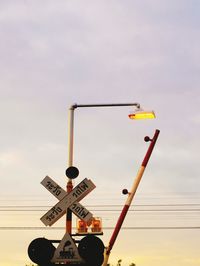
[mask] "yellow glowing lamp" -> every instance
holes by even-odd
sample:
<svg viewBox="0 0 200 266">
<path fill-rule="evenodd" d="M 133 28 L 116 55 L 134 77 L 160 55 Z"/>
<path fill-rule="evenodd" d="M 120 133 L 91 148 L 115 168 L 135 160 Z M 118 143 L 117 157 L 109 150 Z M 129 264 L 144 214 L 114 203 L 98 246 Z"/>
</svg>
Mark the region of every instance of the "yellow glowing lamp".
<svg viewBox="0 0 200 266">
<path fill-rule="evenodd" d="M 137 109 L 136 111 L 129 114 L 129 118 L 134 120 L 145 119 L 154 119 L 156 117 L 154 111 L 146 111 L 141 109 Z"/>
<path fill-rule="evenodd" d="M 88 229 L 87 224 L 84 220 L 77 220 L 77 233 L 79 234 L 83 234 L 87 233 Z"/>
<path fill-rule="evenodd" d="M 94 233 L 101 233 L 102 231 L 102 221 L 100 217 L 97 217 L 93 218 L 93 219 L 91 227 L 91 231 Z"/>
</svg>

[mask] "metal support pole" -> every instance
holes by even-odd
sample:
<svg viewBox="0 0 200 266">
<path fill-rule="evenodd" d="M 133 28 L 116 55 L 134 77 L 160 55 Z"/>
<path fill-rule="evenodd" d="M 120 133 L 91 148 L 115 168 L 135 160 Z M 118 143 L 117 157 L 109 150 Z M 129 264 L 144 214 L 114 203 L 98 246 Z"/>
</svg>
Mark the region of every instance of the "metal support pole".
<svg viewBox="0 0 200 266">
<path fill-rule="evenodd" d="M 68 129 L 68 148 L 69 146 L 68 153 L 68 167 L 73 166 L 73 149 L 74 133 L 74 106 L 71 106 L 69 109 L 69 117 L 68 124 L 69 122 Z"/>
<path fill-rule="evenodd" d="M 116 107 L 131 106 L 137 106 L 135 107 L 140 108 L 140 104 L 138 103 L 118 103 L 112 104 L 112 103 L 110 104 L 75 104 L 72 106 L 75 110 L 75 108 L 86 107 Z"/>
<path fill-rule="evenodd" d="M 69 109 L 69 117 L 68 124 L 69 122 L 68 131 L 68 144 L 69 148 L 68 153 L 68 167 L 73 166 L 73 147 L 74 129 L 74 108 L 72 105 Z M 68 207 L 66 217 L 66 233 L 67 231 L 70 235 L 72 232 L 72 212 Z M 73 184 L 71 179 L 69 177 L 68 180 L 66 188 L 67 193 L 69 193 L 71 192 L 73 188 Z"/>
<path fill-rule="evenodd" d="M 69 109 L 69 116 L 68 135 L 68 146 L 69 144 L 68 153 L 68 167 L 73 166 L 73 154 L 74 134 L 74 110 L 77 108 L 98 107 L 96 108 L 103 107 L 116 107 L 131 106 L 135 106 L 138 108 L 140 108 L 140 104 L 138 103 L 119 103 L 111 104 L 113 103 L 109 104 L 76 104 L 72 105 Z M 66 230 L 70 235 L 72 232 L 72 214 L 71 210 L 67 209 L 66 222 Z M 70 179 L 68 179 L 66 190 L 68 193 L 72 191 L 73 187 L 72 180 Z"/>
<path fill-rule="evenodd" d="M 135 179 L 132 187 L 130 193 L 129 191 L 128 196 L 124 206 L 121 213 L 119 217 L 113 233 L 109 242 L 109 244 L 105 252 L 103 265 L 101 266 L 107 266 L 108 261 L 110 253 L 112 249 L 120 230 L 122 225 L 130 206 L 132 201 L 140 182 L 148 162 L 154 147 L 160 131 L 157 129 L 155 132 L 153 139 L 150 139 L 147 136 L 148 142 L 149 140 L 152 142 L 151 143 L 144 158 L 140 168 Z"/>
</svg>

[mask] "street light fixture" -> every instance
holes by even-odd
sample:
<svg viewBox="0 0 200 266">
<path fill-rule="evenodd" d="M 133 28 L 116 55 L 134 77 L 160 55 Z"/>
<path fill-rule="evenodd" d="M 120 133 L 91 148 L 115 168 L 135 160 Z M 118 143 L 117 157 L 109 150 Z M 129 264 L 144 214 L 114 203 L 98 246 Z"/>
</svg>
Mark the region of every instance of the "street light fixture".
<svg viewBox="0 0 200 266">
<path fill-rule="evenodd" d="M 73 167 L 73 153 L 74 133 L 74 110 L 78 108 L 89 108 L 94 107 L 98 108 L 102 107 L 117 107 L 132 106 L 136 107 L 136 111 L 129 114 L 129 118 L 132 119 L 150 119 L 155 118 L 155 113 L 152 111 L 146 111 L 142 109 L 141 108 L 139 103 L 114 103 L 116 104 L 110 103 L 112 104 L 76 104 L 72 105 L 69 109 L 69 116 L 68 137 L 68 166 L 72 172 L 76 171 L 75 167 Z M 67 209 L 66 231 L 71 234 L 72 222 L 71 224 L 72 216 L 71 210 Z M 68 193 L 72 191 L 73 187 L 72 180 L 73 172 L 72 175 L 67 175 L 68 177 L 68 181 L 67 186 L 66 188 Z M 79 175 L 75 172 L 75 176 Z"/>
<path fill-rule="evenodd" d="M 149 119 L 153 119 L 155 118 L 155 114 L 154 111 L 150 110 L 152 111 L 148 111 L 141 109 L 143 108 L 137 108 L 133 113 L 132 111 L 129 115 L 129 118 L 134 120 Z"/>
</svg>

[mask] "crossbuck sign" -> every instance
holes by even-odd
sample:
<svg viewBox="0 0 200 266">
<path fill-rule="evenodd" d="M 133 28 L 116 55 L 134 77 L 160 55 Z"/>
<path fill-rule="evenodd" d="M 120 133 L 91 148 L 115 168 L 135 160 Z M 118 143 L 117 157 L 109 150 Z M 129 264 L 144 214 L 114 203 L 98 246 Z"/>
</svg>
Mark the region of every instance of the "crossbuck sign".
<svg viewBox="0 0 200 266">
<path fill-rule="evenodd" d="M 68 193 L 63 189 L 54 181 L 48 176 L 47 176 L 42 180 L 41 184 L 59 200 L 59 202 L 50 209 L 46 214 L 42 216 L 40 220 L 47 226 L 51 226 L 66 213 L 67 208 L 71 209 L 72 212 L 79 218 L 87 222 L 91 221 L 93 216 L 91 212 L 90 212 L 83 206 L 78 202 L 85 197 L 88 194 L 96 187 L 91 180 L 90 180 L 86 178 L 82 181 L 69 193 Z"/>
</svg>

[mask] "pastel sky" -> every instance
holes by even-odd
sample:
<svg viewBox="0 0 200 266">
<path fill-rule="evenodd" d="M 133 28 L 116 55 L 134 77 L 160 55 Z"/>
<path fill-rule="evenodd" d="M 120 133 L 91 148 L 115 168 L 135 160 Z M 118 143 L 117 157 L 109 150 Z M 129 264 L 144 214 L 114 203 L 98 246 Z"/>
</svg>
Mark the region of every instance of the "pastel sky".
<svg viewBox="0 0 200 266">
<path fill-rule="evenodd" d="M 117 218 L 126 198 L 120 191 L 124 188 L 130 189 L 149 144 L 143 141 L 145 135 L 153 136 L 155 129 L 161 130 L 159 138 L 138 190 L 131 210 L 124 224 L 124 228 L 119 235 L 110 257 L 111 265 L 116 265 L 118 259 L 122 259 L 122 266 L 128 266 L 132 261 L 138 266 L 198 266 L 200 262 L 199 248 L 200 244 L 200 177 L 199 163 L 200 131 L 200 72 L 200 2 L 196 0 L 112 0 L 108 1 L 52 0 L 0 0 L 0 104 L 1 138 L 0 153 L 1 184 L 0 203 L 0 266 L 23 266 L 31 261 L 27 255 L 27 246 L 35 238 L 44 236 L 49 239 L 62 238 L 64 233 L 62 229 L 48 230 L 29 230 L 28 227 L 45 227 L 40 221 L 40 216 L 57 201 L 40 183 L 47 174 L 64 188 L 66 183 L 65 171 L 68 159 L 68 109 L 72 104 L 111 103 L 139 102 L 143 108 L 155 110 L 156 120 L 140 121 L 132 121 L 127 118 L 131 107 L 107 108 L 80 108 L 75 111 L 74 164 L 80 169 L 80 175 L 75 181 L 75 185 L 86 177 L 90 178 L 98 187 L 81 202 L 89 207 L 94 215 L 102 217 L 105 230 L 102 240 L 107 245 Z M 51 227 L 64 226 L 64 217 Z M 140 205 L 148 205 L 143 212 Z M 169 227 L 179 227 L 179 229 L 165 229 Z M 113 208 L 106 205 L 118 205 Z"/>
</svg>

